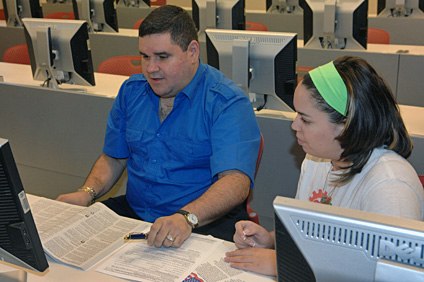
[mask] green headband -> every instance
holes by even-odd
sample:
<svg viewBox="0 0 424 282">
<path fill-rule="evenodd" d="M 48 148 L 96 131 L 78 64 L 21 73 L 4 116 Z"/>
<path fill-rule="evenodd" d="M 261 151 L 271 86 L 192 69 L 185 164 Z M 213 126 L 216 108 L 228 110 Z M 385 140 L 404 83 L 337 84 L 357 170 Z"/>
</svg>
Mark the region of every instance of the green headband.
<svg viewBox="0 0 424 282">
<path fill-rule="evenodd" d="M 326 64 L 316 68 L 310 71 L 309 74 L 313 82 L 320 94 L 329 105 L 337 111 L 344 116 L 346 116 L 347 94 L 347 89 L 340 75 L 332 62 Z"/>
</svg>

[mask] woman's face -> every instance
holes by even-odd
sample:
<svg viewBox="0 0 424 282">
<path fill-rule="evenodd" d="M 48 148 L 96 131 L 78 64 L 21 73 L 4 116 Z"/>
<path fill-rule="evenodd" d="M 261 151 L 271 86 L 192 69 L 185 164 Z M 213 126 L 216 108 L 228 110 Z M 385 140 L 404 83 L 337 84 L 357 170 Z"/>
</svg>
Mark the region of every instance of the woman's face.
<svg viewBox="0 0 424 282">
<path fill-rule="evenodd" d="M 296 131 L 296 135 L 298 142 L 302 147 L 305 152 L 316 157 L 330 159 L 334 161 L 338 161 L 343 150 L 342 149 L 339 142 L 335 139 L 342 131 L 344 127 L 344 124 L 335 124 L 330 122 L 327 114 L 317 109 L 314 101 L 310 93 L 302 83 L 300 83 L 295 90 L 294 99 L 294 105 L 297 115 L 292 124 L 292 129 Z"/>
</svg>

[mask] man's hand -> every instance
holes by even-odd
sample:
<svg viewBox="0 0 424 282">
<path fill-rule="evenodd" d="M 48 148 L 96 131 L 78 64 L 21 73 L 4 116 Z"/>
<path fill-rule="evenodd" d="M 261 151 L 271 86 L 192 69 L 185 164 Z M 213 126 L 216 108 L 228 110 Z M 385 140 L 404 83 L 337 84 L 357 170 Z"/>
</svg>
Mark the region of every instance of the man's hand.
<svg viewBox="0 0 424 282">
<path fill-rule="evenodd" d="M 169 247 L 180 247 L 186 239 L 190 236 L 192 231 L 192 227 L 188 224 L 184 216 L 180 214 L 172 214 L 174 215 L 158 218 L 153 224 L 149 232 L 147 243 L 149 246 L 162 247 L 160 246 Z"/>
</svg>

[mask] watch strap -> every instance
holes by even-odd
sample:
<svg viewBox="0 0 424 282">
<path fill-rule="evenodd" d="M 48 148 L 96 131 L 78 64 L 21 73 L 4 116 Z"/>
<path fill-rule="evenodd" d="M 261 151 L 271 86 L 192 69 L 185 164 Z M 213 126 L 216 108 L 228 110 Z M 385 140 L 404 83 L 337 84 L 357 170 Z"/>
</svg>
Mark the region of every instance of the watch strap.
<svg viewBox="0 0 424 282">
<path fill-rule="evenodd" d="M 176 213 L 181 214 L 184 216 L 188 224 L 192 226 L 192 228 L 195 228 L 199 225 L 197 224 L 192 223 L 189 219 L 189 216 L 191 213 L 187 211 L 183 210 L 179 210 L 177 211 L 176 212 Z"/>
</svg>

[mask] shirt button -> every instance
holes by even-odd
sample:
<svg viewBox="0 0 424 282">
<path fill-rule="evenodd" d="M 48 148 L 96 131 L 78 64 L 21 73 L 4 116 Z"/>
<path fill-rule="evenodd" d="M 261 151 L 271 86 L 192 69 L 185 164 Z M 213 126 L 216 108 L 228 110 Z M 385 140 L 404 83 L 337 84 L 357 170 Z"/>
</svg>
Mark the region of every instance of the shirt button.
<svg viewBox="0 0 424 282">
<path fill-rule="evenodd" d="M 162 135 L 159 133 L 157 133 L 157 137 L 160 137 Z"/>
<path fill-rule="evenodd" d="M 153 162 L 151 163 L 156 163 L 158 161 L 155 159 L 151 161 Z"/>
</svg>

